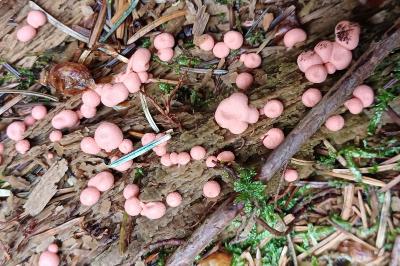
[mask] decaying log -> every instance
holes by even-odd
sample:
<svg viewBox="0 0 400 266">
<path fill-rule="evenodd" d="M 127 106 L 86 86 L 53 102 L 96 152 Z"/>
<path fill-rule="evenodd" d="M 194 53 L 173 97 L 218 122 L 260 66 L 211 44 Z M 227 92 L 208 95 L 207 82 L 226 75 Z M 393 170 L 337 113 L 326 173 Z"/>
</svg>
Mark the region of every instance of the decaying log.
<svg viewBox="0 0 400 266">
<path fill-rule="evenodd" d="M 392 51 L 400 46 L 400 34 L 399 21 L 397 21 L 392 28 L 392 33 L 388 32 L 386 36 L 379 42 L 371 44 L 369 48 L 332 88 L 328 92 L 317 106 L 312 109 L 299 123 L 286 138 L 284 142 L 277 148 L 271 154 L 262 168 L 260 176 L 260 180 L 267 181 L 285 164 L 286 164 L 293 155 L 300 150 L 301 146 L 321 127 L 325 120 L 337 110 L 351 95 L 355 87 L 361 84 L 365 79 L 371 75 L 380 62 Z M 237 205 L 233 205 L 229 202 L 226 202 L 219 208 L 196 230 L 185 244 L 176 250 L 172 256 L 167 260 L 167 265 L 177 265 L 181 266 L 188 265 L 192 265 L 194 259 L 234 218 L 238 211 Z"/>
</svg>

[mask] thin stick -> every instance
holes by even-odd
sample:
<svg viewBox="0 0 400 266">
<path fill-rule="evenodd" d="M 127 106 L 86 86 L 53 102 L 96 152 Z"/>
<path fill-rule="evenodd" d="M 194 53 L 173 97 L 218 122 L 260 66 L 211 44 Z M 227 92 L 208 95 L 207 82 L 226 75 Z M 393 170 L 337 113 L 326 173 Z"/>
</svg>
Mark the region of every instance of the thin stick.
<svg viewBox="0 0 400 266">
<path fill-rule="evenodd" d="M 332 150 L 333 152 L 337 153 L 337 151 L 335 147 L 326 139 L 324 137 L 323 142 L 323 143 L 328 150 Z M 344 167 L 346 167 L 347 164 L 345 158 L 343 156 L 339 155 L 337 155 L 337 159 L 340 164 Z"/>
<path fill-rule="evenodd" d="M 327 171 L 319 171 L 318 173 L 322 175 L 326 175 L 334 177 L 342 178 L 343 179 L 352 181 L 356 181 L 356 177 L 355 177 L 352 175 L 341 174 Z M 364 176 L 362 176 L 361 183 L 362 183 L 374 186 L 383 187 L 386 185 L 385 183 L 379 180 Z"/>
<path fill-rule="evenodd" d="M 42 93 L 32 91 L 24 90 L 15 90 L 9 89 L 11 90 L 0 90 L 0 93 L 13 94 L 20 94 L 25 95 L 34 96 L 47 99 L 53 101 L 58 102 L 58 98 L 57 97 Z"/>
<path fill-rule="evenodd" d="M 371 44 L 369 49 L 361 56 L 357 62 L 350 67 L 346 73 L 329 91 L 323 98 L 298 124 L 285 139 L 283 143 L 274 149 L 263 166 L 259 178 L 264 181 L 269 180 L 278 170 L 282 168 L 307 140 L 320 128 L 327 118 L 345 102 L 352 94 L 355 88 L 363 82 L 368 77 L 369 77 L 379 63 L 392 51 L 400 46 L 400 29 L 396 29 L 390 36 L 383 38 L 380 42 Z M 396 21 L 391 29 L 398 27 L 400 21 Z"/>
<path fill-rule="evenodd" d="M 287 236 L 287 240 L 290 253 L 292 257 L 293 263 L 294 266 L 297 266 L 298 264 L 297 260 L 296 253 L 293 243 L 292 239 L 289 233 Z"/>
<path fill-rule="evenodd" d="M 106 16 L 107 12 L 107 0 L 102 0 L 102 5 L 95 24 L 91 33 L 88 44 L 88 47 L 91 48 L 94 46 L 100 36 L 101 32 L 102 32 L 105 21 Z"/>
<path fill-rule="evenodd" d="M 355 188 L 354 184 L 349 184 L 344 187 L 343 198 L 343 205 L 341 214 L 341 218 L 345 220 L 348 220 L 351 216 L 352 207 L 354 195 L 354 188 Z"/>
<path fill-rule="evenodd" d="M 277 236 L 286 236 L 292 229 L 292 225 L 294 224 L 290 224 L 286 230 L 282 232 L 275 229 L 270 226 L 264 221 L 261 219 L 257 217 L 255 218 L 257 222 L 257 223 L 261 225 L 261 226 L 272 234 L 272 235 Z"/>
<path fill-rule="evenodd" d="M 397 155 L 389 159 L 384 161 L 384 162 L 381 163 L 381 165 L 385 165 L 394 163 L 400 161 L 400 154 Z"/>
<path fill-rule="evenodd" d="M 397 176 L 383 187 L 380 190 L 380 192 L 384 192 L 388 191 L 399 183 L 400 183 L 400 175 Z"/>
<path fill-rule="evenodd" d="M 397 163 L 391 163 L 393 164 L 388 164 L 382 165 L 375 167 L 368 167 L 358 168 L 359 172 L 367 174 L 372 172 L 371 171 L 377 172 L 381 172 L 390 171 L 394 169 L 394 168 L 398 166 Z M 347 169 L 332 169 L 333 172 L 338 173 L 352 173 L 351 170 Z"/>
<path fill-rule="evenodd" d="M 357 191 L 357 192 L 359 207 L 361 214 L 361 218 L 364 229 L 368 229 L 368 225 L 366 213 L 365 209 L 364 204 L 360 190 Z"/>
<path fill-rule="evenodd" d="M 166 22 L 179 17 L 187 15 L 186 14 L 186 10 L 180 10 L 168 15 L 159 18 L 142 28 L 138 31 L 131 37 L 128 39 L 127 44 L 130 44 L 135 42 L 140 38 L 142 37 L 155 28 Z"/>
<path fill-rule="evenodd" d="M 390 190 L 385 192 L 385 196 L 384 201 L 382 205 L 382 208 L 379 222 L 379 226 L 376 241 L 376 247 L 380 249 L 384 246 L 385 242 L 386 234 L 387 222 L 389 214 L 391 202 L 391 195 Z"/>
</svg>

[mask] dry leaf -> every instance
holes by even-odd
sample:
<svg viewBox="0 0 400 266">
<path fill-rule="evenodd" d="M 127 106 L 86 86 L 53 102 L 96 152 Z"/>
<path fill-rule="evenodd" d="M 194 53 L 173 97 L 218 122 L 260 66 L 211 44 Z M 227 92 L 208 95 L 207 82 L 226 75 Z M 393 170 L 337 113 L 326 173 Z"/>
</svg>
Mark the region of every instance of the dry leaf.
<svg viewBox="0 0 400 266">
<path fill-rule="evenodd" d="M 224 252 L 216 252 L 214 253 L 202 260 L 198 263 L 198 266 L 230 266 L 231 264 L 232 257 L 231 255 Z"/>
</svg>

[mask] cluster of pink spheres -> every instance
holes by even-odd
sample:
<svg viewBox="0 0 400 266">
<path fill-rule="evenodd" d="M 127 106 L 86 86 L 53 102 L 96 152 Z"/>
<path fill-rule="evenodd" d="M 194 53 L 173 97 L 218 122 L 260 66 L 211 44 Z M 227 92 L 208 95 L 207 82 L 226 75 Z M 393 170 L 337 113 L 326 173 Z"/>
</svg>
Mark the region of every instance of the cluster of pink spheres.
<svg viewBox="0 0 400 266">
<path fill-rule="evenodd" d="M 80 198 L 82 205 L 87 206 L 91 206 L 97 203 L 100 198 L 100 193 L 108 190 L 112 188 L 114 184 L 114 178 L 113 174 L 107 171 L 103 171 L 90 178 L 87 185 L 88 187 L 81 191 Z"/>
<path fill-rule="evenodd" d="M 58 246 L 54 243 L 49 245 L 46 251 L 45 251 L 40 255 L 38 265 L 41 266 L 58 266 L 60 263 L 60 259 L 58 255 L 57 256 L 58 250 Z"/>
<path fill-rule="evenodd" d="M 31 115 L 29 115 L 25 118 L 23 122 L 21 121 L 16 121 L 9 124 L 6 130 L 6 133 L 9 138 L 16 141 L 15 148 L 18 153 L 23 154 L 29 151 L 30 147 L 30 142 L 23 137 L 24 134 L 29 126 L 33 125 L 36 121 L 44 118 L 47 114 L 47 108 L 42 105 L 38 105 L 33 107 L 31 111 Z"/>
<path fill-rule="evenodd" d="M 325 81 L 328 74 L 332 74 L 337 70 L 342 70 L 348 67 L 352 59 L 352 50 L 356 48 L 359 42 L 360 28 L 357 24 L 347 21 L 340 21 L 335 28 L 335 42 L 333 42 L 326 40 L 320 42 L 315 46 L 313 51 L 305 51 L 300 54 L 297 59 L 297 63 L 300 70 L 305 73 L 305 77 L 311 82 L 316 83 L 321 83 Z"/>
<path fill-rule="evenodd" d="M 28 13 L 26 21 L 27 21 L 28 25 L 25 25 L 20 28 L 17 32 L 17 39 L 22 42 L 26 42 L 30 41 L 35 37 L 37 33 L 36 29 L 42 26 L 47 22 L 47 18 L 45 14 L 45 13 L 42 12 L 37 10 L 33 10 Z"/>
<path fill-rule="evenodd" d="M 165 153 L 165 154 L 161 156 L 160 160 L 161 164 L 167 167 L 174 165 L 184 165 L 188 164 L 191 160 L 191 159 L 196 160 L 201 160 L 205 157 L 206 153 L 206 149 L 201 146 L 193 146 L 188 154 L 188 152 L 182 152 L 178 153 L 174 152 L 170 153 Z"/>
</svg>

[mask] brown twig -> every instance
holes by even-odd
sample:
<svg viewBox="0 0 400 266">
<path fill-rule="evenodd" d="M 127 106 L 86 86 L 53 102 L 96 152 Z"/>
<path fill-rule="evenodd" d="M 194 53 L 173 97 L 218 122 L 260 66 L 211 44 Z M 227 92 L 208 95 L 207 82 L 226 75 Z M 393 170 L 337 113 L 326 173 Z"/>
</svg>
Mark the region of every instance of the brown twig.
<svg viewBox="0 0 400 266">
<path fill-rule="evenodd" d="M 261 226 L 272 234 L 272 235 L 277 236 L 286 236 L 292 229 L 294 223 L 293 222 L 289 224 L 286 230 L 282 232 L 275 229 L 270 226 L 264 221 L 261 219 L 257 217 L 255 218 L 257 222 L 257 223 L 261 225 Z"/>
<path fill-rule="evenodd" d="M 400 183 L 400 175 L 399 175 L 394 178 L 388 183 L 383 187 L 380 190 L 380 192 L 385 192 L 389 190 L 395 186 L 399 183 Z"/>
<path fill-rule="evenodd" d="M 389 106 L 386 111 L 389 116 L 393 122 L 399 126 L 400 126 L 400 118 L 399 114 L 398 114 L 394 111 L 392 107 Z"/>
<path fill-rule="evenodd" d="M 180 239 L 167 239 L 165 240 L 161 240 L 157 242 L 150 244 L 145 247 L 137 254 L 133 260 L 133 261 L 137 261 L 144 255 L 162 247 L 167 246 L 178 246 L 183 244 L 184 242 L 184 240 Z"/>
<path fill-rule="evenodd" d="M 88 47 L 91 48 L 95 45 L 98 40 L 103 29 L 104 24 L 107 11 L 107 0 L 102 0 L 102 5 L 95 24 L 91 33 L 89 40 Z"/>
</svg>

